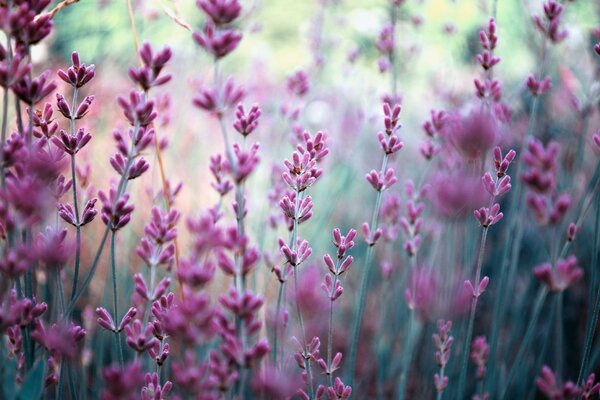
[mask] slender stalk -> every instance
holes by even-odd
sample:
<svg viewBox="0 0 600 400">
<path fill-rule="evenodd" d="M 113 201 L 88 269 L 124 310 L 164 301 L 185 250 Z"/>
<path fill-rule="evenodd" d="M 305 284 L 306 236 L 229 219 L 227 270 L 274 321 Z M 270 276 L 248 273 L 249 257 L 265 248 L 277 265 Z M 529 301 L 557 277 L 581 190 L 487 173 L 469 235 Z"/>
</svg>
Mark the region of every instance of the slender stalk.
<svg viewBox="0 0 600 400">
<path fill-rule="evenodd" d="M 307 373 L 308 383 L 309 398 L 313 399 L 314 395 L 313 384 L 311 369 L 310 360 L 305 357 L 308 351 L 308 346 L 303 318 L 299 301 L 298 280 L 298 275 L 297 266 L 293 264 L 294 291 L 295 291 L 296 308 L 297 316 L 302 336 L 303 356 L 305 360 L 305 368 Z M 298 246 L 297 244 L 298 240 L 298 220 L 297 216 L 299 208 L 301 194 L 297 189 L 295 192 L 295 200 L 294 217 L 291 238 L 290 240 L 293 252 L 297 252 Z"/>
<path fill-rule="evenodd" d="M 76 243 L 75 264 L 73 281 L 72 285 L 71 300 L 75 295 L 77 288 L 79 275 L 81 251 L 81 231 L 79 209 L 77 194 L 76 158 L 75 154 L 71 154 L 71 176 L 72 180 L 73 202 L 74 211 L 76 223 Z M 71 109 L 71 113 L 75 112 L 78 94 L 78 90 L 75 86 L 73 90 L 73 95 Z M 70 135 L 75 136 L 75 118 L 71 115 L 70 122 Z"/>
<path fill-rule="evenodd" d="M 593 309 L 590 320 L 588 322 L 583 355 L 578 376 L 577 385 L 581 383 L 588 371 L 588 365 L 597 323 L 600 310 L 600 286 L 597 281 L 598 274 L 596 273 L 591 285 L 592 292 L 595 288 L 596 292 L 593 302 Z M 597 196 L 598 198 L 596 211 L 594 231 L 594 242 L 592 251 L 592 255 L 591 271 L 597 271 L 600 255 L 600 207 L 598 203 L 600 203 L 600 196 Z"/>
<path fill-rule="evenodd" d="M 422 328 L 422 324 L 418 319 L 414 310 L 411 310 L 409 317 L 409 330 L 406 336 L 405 346 L 402 348 L 403 353 L 401 365 L 401 373 L 398 385 L 398 399 L 401 400 L 405 399 L 407 383 L 408 383 L 409 367 L 411 362 L 414 349 L 416 344 L 415 341 L 419 336 Z"/>
<path fill-rule="evenodd" d="M 468 365 L 469 352 L 473 331 L 474 322 L 477 304 L 480 293 L 478 292 L 473 295 L 467 331 L 467 335 L 464 343 L 463 344 L 461 359 L 461 370 L 459 378 L 458 391 L 458 398 L 463 398 L 465 388 Z M 473 286 L 474 290 L 478 291 L 479 287 L 486 242 L 487 239 L 488 227 L 483 227 L 477 265 L 475 282 Z"/>
<path fill-rule="evenodd" d="M 87 276 L 79 289 L 76 293 L 72 298 L 65 312 L 65 318 L 69 318 L 74 308 L 76 303 L 90 283 L 93 278 L 104 248 L 107 239 L 110 232 L 110 226 L 107 226 L 104 232 L 97 251 Z"/>
<path fill-rule="evenodd" d="M 333 326 L 334 304 L 334 300 L 330 299 L 329 321 L 328 332 L 327 360 L 328 367 L 330 367 L 332 360 Z M 329 386 L 333 386 L 333 372 L 328 375 Z M 337 274 L 334 274 L 333 283 L 333 288 L 335 288 L 337 283 L 338 278 Z M 340 264 L 340 260 L 338 257 L 336 264 L 335 271 L 337 272 L 339 268 Z"/>
<path fill-rule="evenodd" d="M 314 398 L 313 382 L 311 370 L 310 360 L 306 356 L 308 349 L 305 328 L 301 311 L 300 304 L 298 300 L 299 291 L 298 290 L 298 279 L 297 266 L 293 266 L 294 278 L 294 286 L 296 302 L 296 310 L 302 336 L 304 350 L 305 368 L 307 372 L 308 385 L 309 395 L 309 400 Z"/>
<path fill-rule="evenodd" d="M 365 258 L 365 265 L 363 274 L 362 274 L 360 287 L 358 295 L 358 301 L 354 319 L 354 325 L 350 350 L 348 378 L 347 379 L 349 386 L 353 387 L 355 369 L 356 355 L 360 333 L 360 329 L 366 300 L 366 296 L 371 274 L 374 251 L 374 244 L 368 247 Z M 370 228 L 374 232 L 377 228 L 382 197 L 382 192 L 378 190 L 376 197 L 375 204 L 373 210 Z M 384 171 L 387 166 L 388 159 L 388 155 L 384 154 L 380 170 Z"/>
<path fill-rule="evenodd" d="M 512 366 L 507 380 L 502 391 L 501 399 L 506 399 L 510 385 L 515 377 L 516 373 L 519 369 L 518 367 L 522 365 L 524 355 L 530 346 L 530 343 L 533 338 L 539 317 L 543 307 L 544 302 L 548 292 L 545 286 L 542 286 L 539 290 L 535 303 L 534 308 L 520 346 Z"/>
<path fill-rule="evenodd" d="M 273 361 L 274 365 L 277 366 L 278 346 L 278 328 L 280 320 L 280 315 L 282 300 L 283 288 L 285 282 L 280 282 L 277 299 L 276 308 L 274 328 L 272 341 L 273 345 L 272 353 Z"/>
<path fill-rule="evenodd" d="M 488 365 L 488 372 L 486 376 L 487 385 L 490 385 L 488 392 L 495 393 L 497 360 L 497 350 L 500 331 L 508 303 L 505 299 L 507 295 L 508 283 L 512 281 L 515 273 L 521 247 L 522 238 L 524 233 L 524 226 L 520 217 L 523 192 L 523 185 L 520 179 L 514 179 L 513 190 L 514 194 L 509 206 L 506 238 L 514 238 L 514 240 L 505 240 L 505 244 L 503 248 L 498 290 L 494 307 L 491 332 L 490 337 L 490 355 Z M 539 107 L 539 97 L 533 97 L 532 110 L 530 116 L 526 134 L 523 137 L 519 149 L 523 151 L 527 138 L 532 136 Z M 514 176 L 518 178 L 523 164 L 518 158 L 516 161 L 516 169 Z"/>
<path fill-rule="evenodd" d="M 555 322 L 555 339 L 556 343 L 555 348 L 556 375 L 560 380 L 562 377 L 564 358 L 564 351 L 563 347 L 564 343 L 563 315 L 563 293 L 562 291 L 557 294 L 556 302 L 557 314 Z"/>
<path fill-rule="evenodd" d="M 116 246 L 115 248 L 116 231 L 113 231 L 111 237 L 110 249 L 111 251 L 111 267 L 112 275 L 113 297 L 113 317 L 114 321 L 119 321 L 118 306 L 117 288 L 116 265 Z M 122 341 L 121 342 L 120 332 L 115 330 L 115 335 L 117 351 L 121 367 L 125 366 L 124 365 L 124 359 Z"/>
</svg>

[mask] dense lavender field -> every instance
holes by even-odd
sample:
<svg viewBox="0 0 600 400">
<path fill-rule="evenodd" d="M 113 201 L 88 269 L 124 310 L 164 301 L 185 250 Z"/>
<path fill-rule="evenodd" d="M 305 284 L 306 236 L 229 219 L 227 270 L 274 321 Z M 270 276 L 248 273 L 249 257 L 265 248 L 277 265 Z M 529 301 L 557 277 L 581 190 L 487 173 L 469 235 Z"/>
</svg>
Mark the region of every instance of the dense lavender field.
<svg viewBox="0 0 600 400">
<path fill-rule="evenodd" d="M 177 0 L 0 0 L 0 85 L 2 89 L 0 165 L 0 399 L 330 399 L 548 399 L 598 399 L 600 280 L 600 3 L 595 0 Z"/>
</svg>

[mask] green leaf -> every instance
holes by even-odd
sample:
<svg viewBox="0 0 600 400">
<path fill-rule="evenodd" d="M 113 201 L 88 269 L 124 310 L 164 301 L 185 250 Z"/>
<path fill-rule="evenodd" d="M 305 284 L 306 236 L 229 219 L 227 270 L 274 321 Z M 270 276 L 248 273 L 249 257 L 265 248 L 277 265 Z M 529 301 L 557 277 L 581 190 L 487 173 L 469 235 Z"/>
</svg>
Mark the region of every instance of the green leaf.
<svg viewBox="0 0 600 400">
<path fill-rule="evenodd" d="M 17 400 L 37 400 L 41 397 L 43 389 L 45 367 L 45 363 L 41 360 L 38 360 L 30 371 L 25 378 L 22 386 L 17 396 Z"/>
<path fill-rule="evenodd" d="M 16 360 L 10 358 L 3 364 L 2 379 L 2 399 L 13 400 L 16 392 L 16 382 L 17 364 Z"/>
</svg>

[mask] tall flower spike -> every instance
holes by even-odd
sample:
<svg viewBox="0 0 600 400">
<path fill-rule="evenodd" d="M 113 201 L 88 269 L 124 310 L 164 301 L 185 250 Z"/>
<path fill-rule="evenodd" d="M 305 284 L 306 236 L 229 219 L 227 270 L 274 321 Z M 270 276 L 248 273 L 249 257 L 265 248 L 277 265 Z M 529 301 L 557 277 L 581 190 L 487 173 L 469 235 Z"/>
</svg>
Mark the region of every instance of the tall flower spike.
<svg viewBox="0 0 600 400">
<path fill-rule="evenodd" d="M 66 131 L 62 130 L 60 132 L 60 138 L 56 136 L 52 136 L 51 140 L 54 145 L 63 151 L 68 154 L 73 155 L 77 153 L 91 140 L 92 136 L 89 132 L 86 133 L 83 128 L 80 128 L 75 135 L 71 136 Z"/>
<path fill-rule="evenodd" d="M 118 230 L 126 225 L 130 221 L 132 212 L 133 212 L 134 208 L 133 204 L 128 203 L 129 198 L 129 194 L 126 193 L 117 198 L 117 189 L 113 187 L 110 190 L 108 195 L 101 191 L 99 191 L 98 196 L 103 204 L 101 211 L 101 215 L 102 221 L 114 231 Z"/>
<path fill-rule="evenodd" d="M 145 94 L 131 90 L 128 99 L 122 96 L 117 97 L 118 103 L 121 107 L 126 118 L 127 118 L 131 125 L 139 124 L 140 126 L 145 127 L 151 123 L 157 116 L 157 114 L 154 110 L 154 102 L 151 100 L 146 100 Z"/>
<path fill-rule="evenodd" d="M 37 104 L 44 98 L 56 89 L 57 85 L 54 81 L 48 81 L 51 71 L 47 70 L 34 79 L 30 79 L 27 75 L 12 86 L 14 92 L 17 97 L 29 105 Z"/>
<path fill-rule="evenodd" d="M 143 65 L 140 67 L 129 67 L 129 77 L 140 86 L 144 91 L 148 91 L 152 87 L 159 86 L 165 84 L 171 80 L 171 74 L 164 74 L 160 76 L 162 70 L 166 64 L 172 57 L 172 51 L 168 46 L 155 53 L 148 42 L 144 42 L 139 52 Z"/>
<path fill-rule="evenodd" d="M 59 68 L 57 75 L 65 82 L 75 88 L 79 88 L 83 86 L 93 79 L 95 75 L 95 68 L 94 64 L 87 66 L 83 63 L 80 62 L 79 54 L 75 51 L 71 54 L 72 65 L 65 71 Z"/>
<path fill-rule="evenodd" d="M 482 227 L 486 228 L 496 223 L 503 217 L 503 213 L 499 211 L 501 206 L 497 203 L 490 208 L 484 207 L 474 211 L 474 216 L 479 222 Z"/>
<path fill-rule="evenodd" d="M 202 31 L 196 31 L 193 33 L 193 37 L 197 44 L 201 46 L 206 51 L 218 59 L 224 57 L 235 50 L 242 38 L 242 34 L 238 31 L 234 29 L 218 29 L 210 23 L 207 23 Z"/>
<path fill-rule="evenodd" d="M 566 259 L 559 259 L 553 269 L 549 263 L 545 263 L 535 268 L 533 273 L 535 277 L 546 285 L 550 291 L 558 292 L 563 291 L 581 279 L 584 273 L 582 269 L 577 264 L 577 260 L 575 256 L 571 256 Z"/>
<path fill-rule="evenodd" d="M 253 105 L 247 114 L 246 113 L 242 104 L 239 104 L 236 110 L 236 119 L 233 125 L 236 130 L 243 136 L 246 137 L 254 131 L 258 125 L 258 121 L 261 114 L 261 111 L 257 104 Z"/>
<path fill-rule="evenodd" d="M 230 23 L 239 17 L 241 10 L 241 6 L 237 0 L 197 0 L 196 5 L 205 12 L 215 25 L 222 25 Z"/>
</svg>

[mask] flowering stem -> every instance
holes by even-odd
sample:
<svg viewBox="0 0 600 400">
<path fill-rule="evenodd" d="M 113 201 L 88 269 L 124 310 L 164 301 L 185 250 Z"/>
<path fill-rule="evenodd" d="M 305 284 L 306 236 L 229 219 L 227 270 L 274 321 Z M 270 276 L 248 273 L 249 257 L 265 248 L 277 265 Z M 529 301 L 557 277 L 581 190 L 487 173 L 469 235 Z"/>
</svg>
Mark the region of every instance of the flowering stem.
<svg viewBox="0 0 600 400">
<path fill-rule="evenodd" d="M 357 351 L 360 332 L 360 328 L 366 300 L 366 295 L 371 273 L 371 266 L 374 250 L 374 244 L 368 247 L 365 257 L 365 267 L 362 275 L 358 298 L 358 302 L 355 314 L 352 338 L 350 350 L 348 378 L 349 386 L 354 387 L 353 383 L 355 370 L 356 353 Z M 382 191 L 377 191 L 375 205 L 373 210 L 370 228 L 374 232 L 377 228 L 382 197 Z M 380 170 L 384 171 L 387 165 L 388 155 L 384 154 Z"/>
<path fill-rule="evenodd" d="M 458 393 L 458 398 L 463 398 L 466 383 L 466 379 L 468 364 L 469 350 L 473 332 L 473 328 L 477 304 L 480 293 L 479 292 L 479 288 L 483 261 L 486 241 L 487 239 L 488 227 L 483 227 L 477 265 L 475 282 L 473 286 L 477 293 L 474 293 L 471 305 L 470 315 L 467 330 L 467 335 L 464 343 L 463 344 L 461 359 L 461 370 L 459 378 Z"/>
<path fill-rule="evenodd" d="M 519 205 L 523 203 L 522 199 L 523 195 L 523 186 L 519 178 L 522 164 L 519 160 L 515 160 L 516 166 L 514 185 L 514 196 L 509 206 L 506 238 L 514 238 L 514 240 L 506 240 L 503 249 L 498 290 L 498 294 L 495 301 L 490 340 L 490 353 L 488 365 L 488 372 L 486 376 L 488 383 L 492 385 L 489 389 L 489 393 L 494 393 L 495 384 L 496 360 L 496 356 L 500 329 L 506 310 L 507 302 L 503 301 L 506 294 L 508 282 L 511 281 L 514 275 L 519 256 L 523 234 L 523 228 L 522 219 L 519 217 L 520 211 Z M 520 151 L 524 149 L 526 143 L 526 139 L 532 135 L 539 106 L 539 96 L 534 96 L 532 104 L 532 108 L 526 133 L 521 140 Z"/>
<path fill-rule="evenodd" d="M 589 358 L 594 337 L 600 309 L 600 286 L 597 281 L 597 270 L 599 262 L 600 246 L 600 206 L 597 206 L 595 220 L 595 225 L 594 229 L 595 233 L 594 238 L 594 242 L 592 252 L 592 259 L 591 268 L 593 277 L 592 281 L 591 290 L 596 290 L 596 294 L 593 300 L 593 309 L 590 320 L 588 322 L 584 350 L 577 381 L 577 386 L 581 383 L 587 373 Z M 599 199 L 597 203 L 600 202 L 600 195 Z"/>
<path fill-rule="evenodd" d="M 109 222 L 106 227 L 95 256 L 87 276 L 79 289 L 72 298 L 67 308 L 65 315 L 68 318 L 73 310 L 77 301 L 86 289 L 93 278 L 101 256 L 111 227 Z M 127 186 L 129 170 L 133 162 L 133 157 L 128 157 L 126 165 L 120 181 L 118 185 L 118 189 L 117 198 L 120 198 Z M 134 137 L 139 129 L 139 123 L 136 122 L 134 129 Z"/>
<path fill-rule="evenodd" d="M 332 360 L 333 326 L 334 304 L 334 300 L 330 299 L 329 321 L 328 334 L 327 360 L 327 365 L 330 369 Z M 329 386 L 333 386 L 333 372 L 331 371 L 328 375 Z M 334 276 L 332 288 L 335 290 L 338 278 L 337 273 Z M 340 260 L 338 257 L 336 264 L 335 271 L 338 272 L 340 264 Z"/>
<path fill-rule="evenodd" d="M 520 366 L 523 358 L 530 345 L 543 305 L 548 292 L 546 287 L 542 286 L 539 290 L 535 303 L 534 308 L 520 346 L 512 366 L 507 380 L 502 393 L 501 399 L 507 398 L 508 389 L 513 380 L 518 369 L 514 366 Z"/>
<path fill-rule="evenodd" d="M 77 290 L 77 286 L 79 275 L 80 264 L 81 246 L 81 230 L 77 196 L 76 165 L 75 154 L 71 154 L 72 185 L 73 197 L 74 210 L 76 226 L 76 243 L 75 264 L 71 296 L 72 300 Z"/>
<path fill-rule="evenodd" d="M 112 275 L 113 297 L 113 317 L 114 321 L 118 321 L 118 304 L 117 289 L 116 266 L 116 252 L 115 245 L 116 231 L 113 231 L 111 237 L 111 242 L 110 246 L 111 254 L 111 267 Z M 124 361 L 123 348 L 119 331 L 114 330 L 117 348 L 117 352 L 119 357 L 119 362 L 122 368 L 124 365 Z"/>
<path fill-rule="evenodd" d="M 597 165 L 596 170 L 592 179 L 589 186 L 590 188 L 592 183 L 595 179 L 596 182 L 580 205 L 580 214 L 575 223 L 576 227 L 580 227 L 592 204 L 594 198 L 598 192 L 600 188 L 600 160 Z M 564 258 L 566 255 L 570 247 L 572 242 L 567 240 L 564 244 L 560 253 L 559 258 Z"/>
<path fill-rule="evenodd" d="M 308 352 L 308 348 L 305 329 L 302 315 L 299 300 L 297 265 L 293 265 L 294 286 L 296 305 L 297 316 L 302 336 L 303 353 L 303 357 L 305 361 L 305 368 L 307 372 L 309 396 L 310 399 L 313 399 L 313 386 L 311 369 L 310 360 L 306 357 Z M 297 189 L 295 192 L 295 207 L 293 225 L 291 239 L 292 252 L 297 252 L 298 248 L 297 244 L 298 228 L 298 220 L 297 216 L 299 208 L 301 194 Z"/>
</svg>

